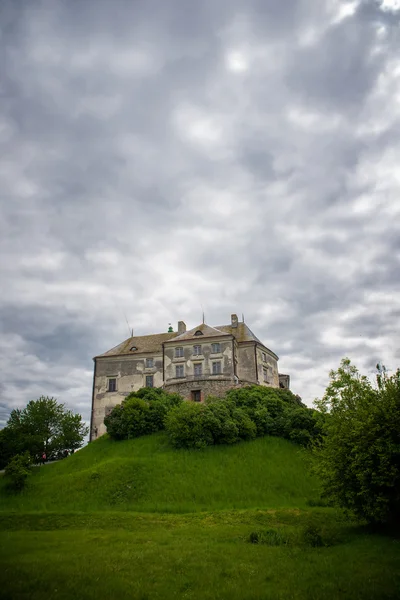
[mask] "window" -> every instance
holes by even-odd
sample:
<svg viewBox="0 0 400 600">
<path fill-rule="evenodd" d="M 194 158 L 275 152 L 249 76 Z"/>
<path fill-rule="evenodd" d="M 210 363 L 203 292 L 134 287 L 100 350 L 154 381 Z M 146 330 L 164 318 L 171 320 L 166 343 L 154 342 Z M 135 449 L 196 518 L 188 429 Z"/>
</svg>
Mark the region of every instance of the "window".
<svg viewBox="0 0 400 600">
<path fill-rule="evenodd" d="M 111 392 L 115 392 L 116 390 L 116 378 L 109 378 L 108 381 L 108 391 Z"/>
<path fill-rule="evenodd" d="M 266 362 L 267 358 L 266 357 L 266 353 L 264 352 L 262 352 L 262 358 L 263 362 Z"/>
<path fill-rule="evenodd" d="M 270 367 L 265 367 L 264 365 L 263 370 L 263 378 L 265 382 L 271 383 L 272 375 L 272 368 Z"/>
<path fill-rule="evenodd" d="M 202 363 L 195 363 L 194 366 L 194 375 L 202 375 Z"/>
<path fill-rule="evenodd" d="M 153 388 L 154 386 L 154 384 L 153 375 L 147 375 L 146 378 L 146 387 L 149 388 Z"/>
<path fill-rule="evenodd" d="M 195 390 L 191 392 L 192 398 L 192 400 L 196 402 L 200 402 L 201 400 L 201 390 Z"/>
<path fill-rule="evenodd" d="M 136 351 L 137 349 L 137 347 L 136 346 L 132 346 L 130 349 L 130 351 Z"/>
<path fill-rule="evenodd" d="M 197 330 L 194 335 L 197 336 L 201 336 L 204 334 L 199 330 Z"/>
<path fill-rule="evenodd" d="M 176 365 L 176 377 L 179 378 L 184 377 L 184 366 L 182 365 Z"/>
<path fill-rule="evenodd" d="M 196 345 L 193 347 L 193 351 L 194 355 L 201 355 L 202 353 L 201 349 L 201 345 Z"/>
<path fill-rule="evenodd" d="M 212 343 L 212 353 L 220 353 L 221 351 L 221 347 L 220 343 Z"/>
<path fill-rule="evenodd" d="M 212 362 L 212 374 L 221 374 L 221 362 L 219 361 L 215 362 Z"/>
<path fill-rule="evenodd" d="M 146 368 L 153 368 L 154 364 L 154 362 L 153 358 L 146 358 L 146 362 L 145 364 Z"/>
<path fill-rule="evenodd" d="M 175 358 L 179 358 L 184 356 L 183 347 L 176 347 L 175 350 Z"/>
</svg>

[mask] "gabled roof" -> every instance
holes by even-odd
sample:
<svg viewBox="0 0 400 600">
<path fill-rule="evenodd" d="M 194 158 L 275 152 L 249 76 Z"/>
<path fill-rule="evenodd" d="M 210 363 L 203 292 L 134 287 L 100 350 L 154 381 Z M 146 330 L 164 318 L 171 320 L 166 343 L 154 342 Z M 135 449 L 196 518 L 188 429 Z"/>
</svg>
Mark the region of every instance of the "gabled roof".
<svg viewBox="0 0 400 600">
<path fill-rule="evenodd" d="M 238 342 L 255 341 L 263 345 L 262 343 L 249 328 L 244 322 L 239 322 L 236 327 L 232 327 L 232 325 L 228 325 L 218 326 L 217 329 L 235 337 Z"/>
<path fill-rule="evenodd" d="M 234 336 L 238 343 L 245 342 L 250 342 L 252 341 L 258 343 L 262 346 L 272 355 L 278 359 L 278 356 L 272 351 L 262 342 L 261 342 L 244 322 L 239 322 L 236 328 L 231 325 L 218 326 L 218 329 Z"/>
<path fill-rule="evenodd" d="M 255 342 L 261 345 L 274 356 L 277 356 L 263 344 L 254 334 L 245 323 L 239 322 L 236 328 L 231 325 L 225 325 L 213 327 L 203 323 L 192 329 L 180 335 L 176 332 L 172 332 L 140 336 L 130 337 L 110 350 L 102 354 L 95 357 L 96 358 L 118 356 L 132 356 L 143 353 L 162 353 L 162 347 L 163 343 L 174 341 L 179 343 L 186 341 L 191 341 L 201 343 L 201 339 L 208 338 L 230 336 L 235 337 L 238 343 L 245 342 Z M 199 330 L 202 335 L 195 335 Z M 130 350 L 135 347 L 137 350 Z"/>
<path fill-rule="evenodd" d="M 110 350 L 102 354 L 95 357 L 96 358 L 121 355 L 133 355 L 142 353 L 157 352 L 162 353 L 162 344 L 174 338 L 178 335 L 177 332 L 165 333 L 148 335 L 131 337 Z M 131 348 L 137 348 L 137 350 L 131 350 Z"/>
<path fill-rule="evenodd" d="M 200 340 L 204 338 L 217 337 L 231 335 L 226 332 L 222 331 L 217 328 L 212 327 L 204 323 L 203 323 L 188 331 L 181 334 L 174 338 L 174 342 L 180 342 L 192 340 Z M 197 332 L 201 332 L 201 334 L 196 335 Z"/>
</svg>

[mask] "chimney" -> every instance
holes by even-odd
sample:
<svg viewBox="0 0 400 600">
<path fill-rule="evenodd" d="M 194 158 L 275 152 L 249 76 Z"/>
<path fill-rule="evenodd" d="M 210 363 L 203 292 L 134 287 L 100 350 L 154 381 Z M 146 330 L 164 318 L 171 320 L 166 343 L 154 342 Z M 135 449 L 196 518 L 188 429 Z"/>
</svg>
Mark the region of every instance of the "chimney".
<svg viewBox="0 0 400 600">
<path fill-rule="evenodd" d="M 238 318 L 236 314 L 231 314 L 231 325 L 233 328 L 237 328 L 238 326 Z"/>
<path fill-rule="evenodd" d="M 178 335 L 182 334 L 186 332 L 186 325 L 183 321 L 179 321 L 178 324 Z"/>
</svg>

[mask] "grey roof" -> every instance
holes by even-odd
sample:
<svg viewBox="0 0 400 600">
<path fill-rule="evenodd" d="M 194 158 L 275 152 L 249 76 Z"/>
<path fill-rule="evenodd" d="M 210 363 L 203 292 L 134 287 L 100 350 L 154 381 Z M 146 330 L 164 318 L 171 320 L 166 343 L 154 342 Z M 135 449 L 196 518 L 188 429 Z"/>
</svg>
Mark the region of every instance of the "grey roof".
<svg viewBox="0 0 400 600">
<path fill-rule="evenodd" d="M 255 341 L 261 344 L 262 343 L 255 335 L 245 323 L 239 322 L 237 327 L 232 327 L 232 325 L 228 325 L 218 326 L 217 329 L 226 333 L 234 336 L 238 342 Z"/>
<path fill-rule="evenodd" d="M 259 344 L 264 348 L 272 355 L 278 359 L 278 356 L 271 350 L 261 341 L 257 337 L 244 322 L 239 322 L 236 328 L 231 325 L 218 326 L 217 330 L 218 329 L 234 336 L 238 343 L 245 342 L 255 342 Z"/>
<path fill-rule="evenodd" d="M 110 350 L 102 354 L 95 357 L 96 358 L 124 355 L 132 355 L 143 353 L 162 353 L 162 347 L 163 343 L 172 341 L 176 342 L 193 341 L 205 338 L 227 336 L 234 336 L 238 343 L 247 342 L 255 342 L 261 345 L 270 353 L 277 358 L 276 354 L 266 347 L 255 335 L 245 323 L 239 322 L 236 328 L 231 325 L 225 325 L 213 327 L 203 323 L 192 329 L 180 335 L 176 332 L 172 332 L 140 336 L 130 337 Z M 202 335 L 195 336 L 197 331 L 201 331 Z M 136 350 L 131 350 L 131 348 L 136 348 Z"/>
<path fill-rule="evenodd" d="M 174 342 L 179 342 L 183 341 L 200 339 L 204 337 L 206 338 L 213 337 L 219 337 L 228 335 L 228 333 L 208 325 L 203 323 L 192 329 L 181 334 L 174 339 Z M 201 331 L 201 335 L 196 335 L 197 331 Z"/>
<path fill-rule="evenodd" d="M 95 357 L 96 358 L 109 356 L 126 355 L 132 355 L 144 352 L 147 353 L 151 352 L 156 353 L 162 353 L 162 344 L 167 341 L 172 339 L 178 335 L 177 332 L 170 332 L 168 333 L 156 334 L 131 337 L 108 351 Z M 137 348 L 137 350 L 131 350 L 131 348 Z"/>
</svg>

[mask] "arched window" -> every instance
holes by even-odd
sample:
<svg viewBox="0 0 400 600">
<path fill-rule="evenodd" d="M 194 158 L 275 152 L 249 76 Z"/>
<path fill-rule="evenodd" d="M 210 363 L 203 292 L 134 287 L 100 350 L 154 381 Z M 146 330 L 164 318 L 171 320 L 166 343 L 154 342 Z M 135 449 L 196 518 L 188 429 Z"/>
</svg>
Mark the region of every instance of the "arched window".
<svg viewBox="0 0 400 600">
<path fill-rule="evenodd" d="M 194 335 L 196 336 L 200 336 L 204 334 L 199 330 L 197 330 Z"/>
</svg>

